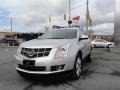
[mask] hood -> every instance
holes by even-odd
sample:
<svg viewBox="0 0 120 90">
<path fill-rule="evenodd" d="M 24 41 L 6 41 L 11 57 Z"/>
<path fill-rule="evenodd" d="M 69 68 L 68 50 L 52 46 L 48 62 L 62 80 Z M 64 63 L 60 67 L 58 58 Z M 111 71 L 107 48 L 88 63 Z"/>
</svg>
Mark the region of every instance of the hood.
<svg viewBox="0 0 120 90">
<path fill-rule="evenodd" d="M 36 39 L 32 40 L 25 42 L 20 45 L 21 47 L 30 48 L 47 48 L 58 47 L 58 46 L 67 44 L 72 42 L 74 39 L 73 40 L 71 39 Z"/>
</svg>

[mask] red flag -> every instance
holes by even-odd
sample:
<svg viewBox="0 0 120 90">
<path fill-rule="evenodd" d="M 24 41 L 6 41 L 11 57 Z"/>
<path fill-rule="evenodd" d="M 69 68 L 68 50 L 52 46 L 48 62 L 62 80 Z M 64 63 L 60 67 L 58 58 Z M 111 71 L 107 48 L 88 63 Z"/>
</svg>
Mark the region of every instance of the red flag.
<svg viewBox="0 0 120 90">
<path fill-rule="evenodd" d="M 74 20 L 80 21 L 78 20 L 80 20 L 80 16 L 76 16 L 76 17 L 71 18 Z"/>
</svg>

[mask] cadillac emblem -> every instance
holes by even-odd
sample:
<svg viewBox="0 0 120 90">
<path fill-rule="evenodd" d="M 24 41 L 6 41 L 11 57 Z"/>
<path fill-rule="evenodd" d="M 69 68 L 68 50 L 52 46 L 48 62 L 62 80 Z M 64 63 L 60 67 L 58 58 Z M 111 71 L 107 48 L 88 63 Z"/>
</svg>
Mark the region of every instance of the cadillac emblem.
<svg viewBox="0 0 120 90">
<path fill-rule="evenodd" d="M 27 51 L 29 56 L 31 57 L 32 56 L 36 53 L 35 52 L 33 49 L 28 49 L 28 51 Z"/>
</svg>

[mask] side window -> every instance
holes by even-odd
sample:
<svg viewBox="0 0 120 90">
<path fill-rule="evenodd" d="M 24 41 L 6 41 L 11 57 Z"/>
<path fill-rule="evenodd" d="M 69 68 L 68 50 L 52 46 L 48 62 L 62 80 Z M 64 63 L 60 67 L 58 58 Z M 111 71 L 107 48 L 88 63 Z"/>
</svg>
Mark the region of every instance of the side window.
<svg viewBox="0 0 120 90">
<path fill-rule="evenodd" d="M 96 42 L 102 42 L 106 43 L 106 41 L 102 40 L 96 40 Z"/>
</svg>

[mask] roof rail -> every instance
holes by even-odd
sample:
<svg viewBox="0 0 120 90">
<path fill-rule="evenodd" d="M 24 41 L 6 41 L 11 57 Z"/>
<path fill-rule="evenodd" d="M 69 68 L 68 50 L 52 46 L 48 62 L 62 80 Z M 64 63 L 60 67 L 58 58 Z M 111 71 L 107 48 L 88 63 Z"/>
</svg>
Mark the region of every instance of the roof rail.
<svg viewBox="0 0 120 90">
<path fill-rule="evenodd" d="M 64 28 L 71 28 L 76 27 L 80 28 L 80 26 L 75 26 L 67 27 L 69 26 L 65 27 L 60 26 L 56 25 L 52 25 L 54 26 L 51 28 L 55 29 Z"/>
</svg>

